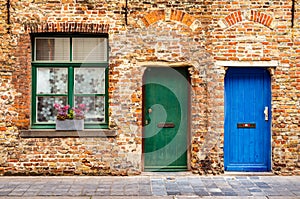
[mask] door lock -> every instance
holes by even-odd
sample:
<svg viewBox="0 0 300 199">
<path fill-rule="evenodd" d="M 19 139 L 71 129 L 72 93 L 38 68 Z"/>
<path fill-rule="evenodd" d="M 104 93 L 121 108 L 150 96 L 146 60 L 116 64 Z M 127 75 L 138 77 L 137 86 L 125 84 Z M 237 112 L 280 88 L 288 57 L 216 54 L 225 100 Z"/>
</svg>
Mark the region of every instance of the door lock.
<svg viewBox="0 0 300 199">
<path fill-rule="evenodd" d="M 268 121 L 269 117 L 268 111 L 269 113 L 268 107 L 267 105 L 264 109 L 265 121 Z"/>
</svg>

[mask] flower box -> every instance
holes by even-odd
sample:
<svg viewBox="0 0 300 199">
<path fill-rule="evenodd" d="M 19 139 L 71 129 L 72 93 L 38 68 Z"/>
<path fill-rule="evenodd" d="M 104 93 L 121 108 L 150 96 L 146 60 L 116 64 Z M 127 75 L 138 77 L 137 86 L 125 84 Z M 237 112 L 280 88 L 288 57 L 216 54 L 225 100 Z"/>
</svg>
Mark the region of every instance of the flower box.
<svg viewBox="0 0 300 199">
<path fill-rule="evenodd" d="M 74 131 L 75 130 L 80 131 L 84 130 L 84 119 L 79 119 L 81 120 L 75 119 L 67 119 L 63 120 L 56 120 L 56 130 L 70 130 Z"/>
</svg>

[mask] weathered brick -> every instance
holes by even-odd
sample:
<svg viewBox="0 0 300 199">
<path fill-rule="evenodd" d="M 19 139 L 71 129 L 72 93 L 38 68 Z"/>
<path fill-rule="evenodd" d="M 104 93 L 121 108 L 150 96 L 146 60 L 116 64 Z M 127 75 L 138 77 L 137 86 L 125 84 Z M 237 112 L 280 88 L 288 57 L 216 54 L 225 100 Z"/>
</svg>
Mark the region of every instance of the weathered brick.
<svg viewBox="0 0 300 199">
<path fill-rule="evenodd" d="M 299 156 L 300 90 L 299 54 L 300 36 L 299 30 L 300 8 L 296 5 L 294 28 L 290 26 L 290 12 L 291 6 L 289 1 L 279 0 L 266 7 L 264 1 L 254 0 L 250 5 L 248 1 L 228 1 L 218 0 L 181 2 L 177 1 L 160 2 L 160 4 L 137 1 L 130 2 L 128 17 L 129 25 L 125 27 L 124 18 L 119 1 L 112 0 L 107 3 L 100 1 L 46 0 L 25 1 L 14 2 L 11 18 L 12 25 L 7 23 L 6 1 L 0 0 L 0 86 L 0 129 L 1 135 L 0 150 L 3 157 L 0 161 L 0 173 L 34 173 L 54 175 L 115 175 L 136 174 L 141 171 L 142 159 L 142 125 L 143 75 L 145 68 L 140 66 L 140 62 L 151 61 L 155 62 L 176 63 L 181 62 L 191 65 L 189 70 L 192 87 L 191 92 L 191 117 L 190 125 L 192 145 L 191 149 L 190 166 L 195 173 L 206 174 L 218 174 L 224 171 L 223 147 L 224 137 L 224 78 L 226 72 L 224 66 L 216 66 L 214 61 L 278 61 L 279 65 L 272 76 L 272 142 L 272 168 L 275 173 L 285 175 L 300 174 L 300 169 L 297 160 Z M 37 138 L 23 139 L 18 136 L 21 129 L 30 129 L 31 67 L 31 43 L 29 33 L 72 32 L 109 33 L 110 52 L 109 97 L 110 127 L 118 129 L 118 136 L 114 138 L 68 138 L 46 139 Z M 8 158 L 5 154 L 12 154 Z"/>
</svg>

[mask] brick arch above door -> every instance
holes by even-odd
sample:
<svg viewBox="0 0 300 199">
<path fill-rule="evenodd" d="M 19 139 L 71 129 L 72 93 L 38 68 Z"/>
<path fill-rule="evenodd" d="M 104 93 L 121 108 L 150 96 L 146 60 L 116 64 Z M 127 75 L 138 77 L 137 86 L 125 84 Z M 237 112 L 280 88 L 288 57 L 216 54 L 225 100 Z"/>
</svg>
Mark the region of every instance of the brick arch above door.
<svg viewBox="0 0 300 199">
<path fill-rule="evenodd" d="M 237 10 L 239 11 L 232 12 L 218 21 L 219 26 L 224 29 L 231 27 L 235 25 L 240 22 L 248 21 L 252 21 L 260 24 L 268 28 L 273 29 L 274 29 L 275 24 L 274 21 L 274 17 L 271 16 L 271 15 L 255 10 L 245 11 Z"/>
<path fill-rule="evenodd" d="M 161 20 L 164 21 L 176 21 L 187 26 L 193 30 L 193 31 L 197 29 L 201 24 L 202 23 L 193 16 L 185 12 L 179 10 L 167 9 L 165 10 L 157 10 L 146 13 L 138 22 L 141 27 L 145 27 L 147 28 L 153 24 Z"/>
</svg>

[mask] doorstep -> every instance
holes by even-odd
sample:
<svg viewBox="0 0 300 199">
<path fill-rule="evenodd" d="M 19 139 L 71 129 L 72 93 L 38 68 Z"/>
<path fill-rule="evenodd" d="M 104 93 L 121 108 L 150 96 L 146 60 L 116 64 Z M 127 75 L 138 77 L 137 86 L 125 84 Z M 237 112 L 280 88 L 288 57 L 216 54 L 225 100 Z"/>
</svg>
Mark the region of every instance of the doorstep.
<svg viewBox="0 0 300 199">
<path fill-rule="evenodd" d="M 195 175 L 199 176 L 199 174 L 194 174 L 190 171 L 182 171 L 178 172 L 142 172 L 141 175 L 144 176 L 191 176 Z"/>
<path fill-rule="evenodd" d="M 271 172 L 233 172 L 229 171 L 231 172 L 225 171 L 227 172 L 223 172 L 225 173 L 221 175 L 226 176 L 275 176 L 275 174 Z"/>
</svg>

